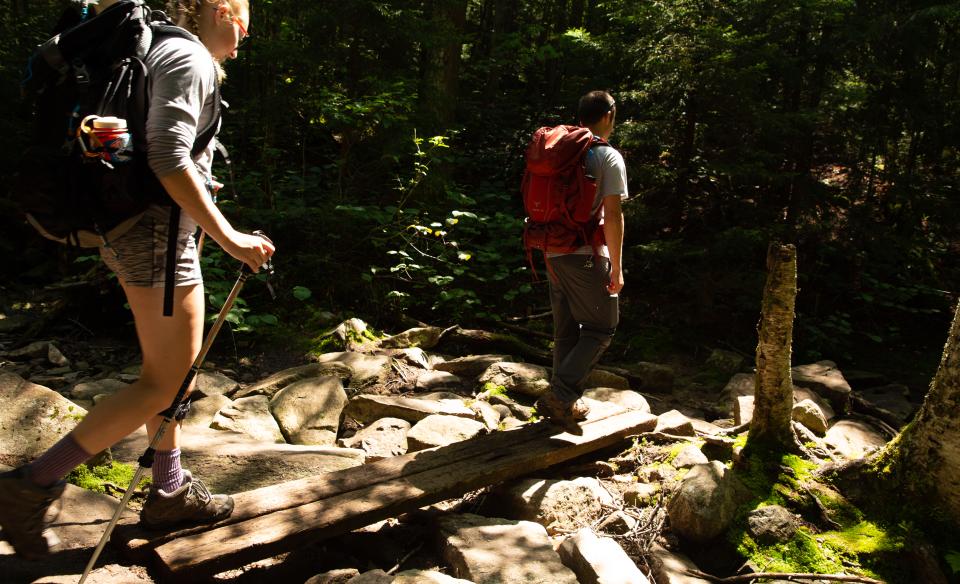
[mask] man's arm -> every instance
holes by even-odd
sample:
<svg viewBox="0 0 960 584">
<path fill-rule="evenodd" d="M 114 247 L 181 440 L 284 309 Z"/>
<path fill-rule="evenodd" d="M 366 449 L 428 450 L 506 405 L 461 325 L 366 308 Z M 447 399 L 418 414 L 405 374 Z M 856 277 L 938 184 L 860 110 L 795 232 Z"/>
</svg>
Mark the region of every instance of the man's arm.
<svg viewBox="0 0 960 584">
<path fill-rule="evenodd" d="M 607 289 L 610 294 L 619 294 L 624 285 L 621 262 L 624 231 L 625 226 L 621 203 L 621 194 L 616 194 L 603 197 L 602 205 L 604 218 L 603 229 L 610 256 L 611 264 L 610 280 Z"/>
</svg>

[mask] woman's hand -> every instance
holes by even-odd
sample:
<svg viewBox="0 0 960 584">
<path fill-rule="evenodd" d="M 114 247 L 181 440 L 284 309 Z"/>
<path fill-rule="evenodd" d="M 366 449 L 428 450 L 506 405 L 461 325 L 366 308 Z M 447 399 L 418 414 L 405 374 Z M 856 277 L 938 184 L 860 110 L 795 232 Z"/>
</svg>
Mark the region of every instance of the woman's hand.
<svg viewBox="0 0 960 584">
<path fill-rule="evenodd" d="M 269 241 L 257 235 L 245 234 L 234 230 L 228 237 L 223 246 L 226 252 L 235 258 L 243 262 L 250 267 L 252 271 L 256 273 L 271 258 L 275 251 L 275 246 Z"/>
</svg>

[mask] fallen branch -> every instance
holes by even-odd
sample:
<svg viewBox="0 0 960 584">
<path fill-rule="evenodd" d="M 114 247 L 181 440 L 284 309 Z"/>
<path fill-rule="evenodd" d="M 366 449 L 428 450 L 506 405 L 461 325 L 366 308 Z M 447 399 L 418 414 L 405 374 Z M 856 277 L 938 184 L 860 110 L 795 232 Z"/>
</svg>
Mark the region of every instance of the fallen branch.
<svg viewBox="0 0 960 584">
<path fill-rule="evenodd" d="M 739 575 L 721 578 L 696 570 L 686 570 L 688 575 L 708 580 L 722 584 L 734 584 L 744 582 L 751 582 L 758 579 L 803 580 L 822 580 L 871 584 L 886 584 L 882 581 L 859 576 L 846 575 L 800 573 L 758 573 Z"/>
<path fill-rule="evenodd" d="M 399 560 L 395 566 L 385 573 L 389 575 L 393 575 L 408 559 L 422 548 L 425 543 L 421 542 L 405 555 L 405 556 Z"/>
</svg>

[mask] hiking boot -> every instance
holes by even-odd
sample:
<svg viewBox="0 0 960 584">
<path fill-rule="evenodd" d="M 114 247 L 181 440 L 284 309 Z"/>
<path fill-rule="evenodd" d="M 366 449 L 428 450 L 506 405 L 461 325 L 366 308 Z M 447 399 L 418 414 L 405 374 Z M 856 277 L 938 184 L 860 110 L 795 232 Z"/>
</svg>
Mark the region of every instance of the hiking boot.
<svg viewBox="0 0 960 584">
<path fill-rule="evenodd" d="M 586 419 L 590 408 L 580 399 L 568 402 L 562 401 L 554 392 L 549 391 L 536 402 L 536 411 L 544 418 L 570 433 L 580 435 L 583 431 L 578 422 Z"/>
<path fill-rule="evenodd" d="M 0 474 L 0 525 L 3 531 L 3 536 L 14 548 L 18 554 L 27 559 L 37 559 L 46 555 L 61 542 L 58 538 L 48 527 L 59 512 L 59 506 L 52 506 L 64 493 L 65 483 L 61 482 L 46 488 L 35 485 L 28 477 L 26 469 L 22 468 Z"/>
<path fill-rule="evenodd" d="M 187 523 L 211 523 L 227 517 L 231 514 L 234 507 L 233 498 L 227 495 L 211 495 L 205 484 L 200 479 L 194 479 L 189 471 L 184 470 L 184 482 L 179 488 L 169 494 L 155 487 L 151 487 L 148 496 L 141 512 L 141 522 L 148 528 L 164 528 Z"/>
</svg>

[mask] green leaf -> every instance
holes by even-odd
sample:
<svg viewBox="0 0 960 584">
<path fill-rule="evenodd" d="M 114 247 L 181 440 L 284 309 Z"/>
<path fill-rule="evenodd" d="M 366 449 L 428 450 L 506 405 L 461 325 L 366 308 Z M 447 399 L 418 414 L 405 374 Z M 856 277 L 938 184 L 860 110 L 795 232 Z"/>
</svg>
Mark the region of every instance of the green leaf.
<svg viewBox="0 0 960 584">
<path fill-rule="evenodd" d="M 312 296 L 311 290 L 305 287 L 301 286 L 295 286 L 293 289 L 293 293 L 294 297 L 301 301 L 304 301 L 308 299 Z"/>
<path fill-rule="evenodd" d="M 960 574 L 960 551 L 952 550 L 946 554 L 945 558 L 953 573 L 954 574 Z"/>
</svg>

